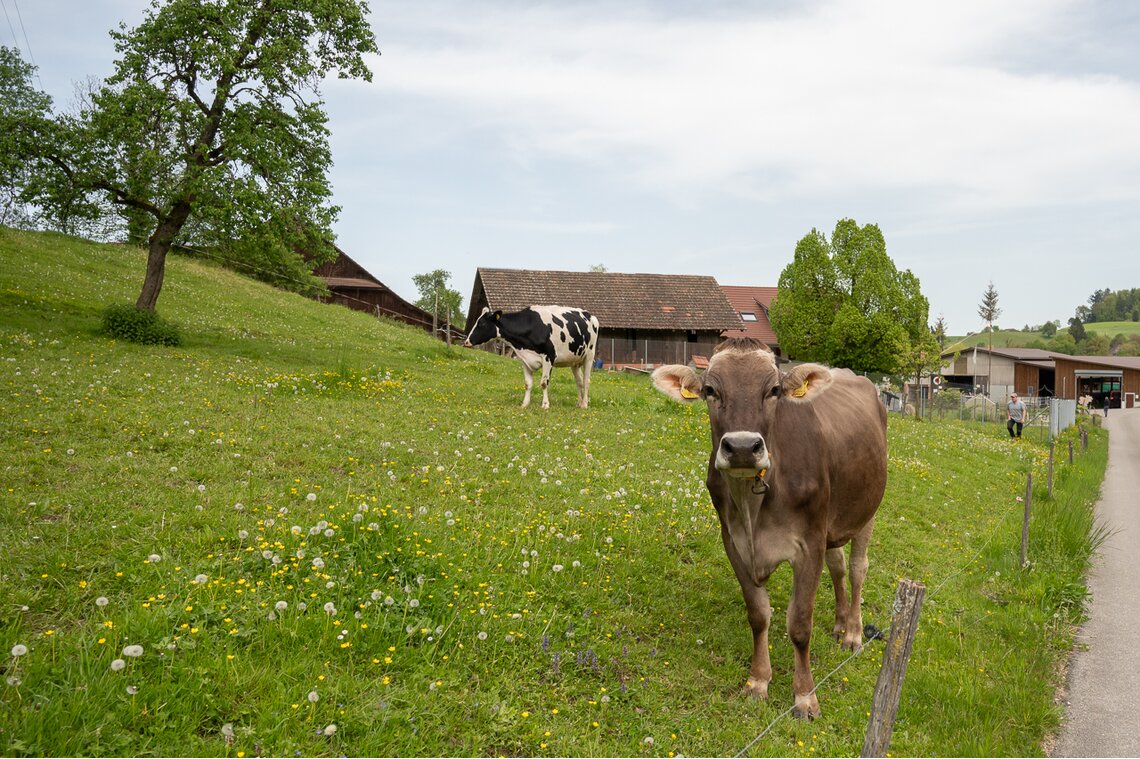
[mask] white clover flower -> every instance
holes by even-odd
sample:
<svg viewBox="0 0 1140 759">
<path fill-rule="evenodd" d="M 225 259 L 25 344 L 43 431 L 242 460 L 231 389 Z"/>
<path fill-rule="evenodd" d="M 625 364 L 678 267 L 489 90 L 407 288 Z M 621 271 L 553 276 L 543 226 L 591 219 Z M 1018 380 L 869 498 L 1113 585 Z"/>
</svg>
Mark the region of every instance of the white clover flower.
<svg viewBox="0 0 1140 759">
<path fill-rule="evenodd" d="M 145 651 L 141 645 L 134 644 L 134 645 L 125 646 L 122 652 L 124 656 L 131 657 L 141 657 Z"/>
<path fill-rule="evenodd" d="M 337 730 L 336 723 L 330 724 L 324 728 L 323 733 L 326 736 L 331 736 L 335 734 Z"/>
<path fill-rule="evenodd" d="M 317 703 L 320 697 L 316 690 L 314 690 L 309 692 L 307 696 L 307 700 L 311 703 Z"/>
<path fill-rule="evenodd" d="M 111 662 L 110 666 L 111 670 L 117 672 L 122 670 L 125 668 L 126 664 L 125 660 L 120 658 L 116 658 Z"/>
<path fill-rule="evenodd" d="M 278 611 L 283 611 L 287 609 L 288 605 L 286 601 L 282 600 L 275 603 L 275 609 Z"/>
<path fill-rule="evenodd" d="M 15 644 L 11 650 L 11 656 L 16 657 L 24 656 L 28 651 L 27 647 L 23 644 Z"/>
</svg>

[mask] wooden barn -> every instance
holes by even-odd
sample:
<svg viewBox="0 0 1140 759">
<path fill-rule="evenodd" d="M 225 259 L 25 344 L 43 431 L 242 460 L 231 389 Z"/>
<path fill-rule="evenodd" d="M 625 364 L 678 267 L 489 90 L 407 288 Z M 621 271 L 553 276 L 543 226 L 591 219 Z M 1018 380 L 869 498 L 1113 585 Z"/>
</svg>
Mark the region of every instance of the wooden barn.
<svg viewBox="0 0 1140 759">
<path fill-rule="evenodd" d="M 467 324 L 472 325 L 485 307 L 494 310 L 514 311 L 533 305 L 555 305 L 584 308 L 597 317 L 601 328 L 598 355 L 604 366 L 649 366 L 671 363 L 688 364 L 693 354 L 708 356 L 726 330 L 742 330 L 745 325 L 714 278 L 710 276 L 551 271 L 478 268 L 471 293 Z"/>
<path fill-rule="evenodd" d="M 432 314 L 403 299 L 337 247 L 338 257 L 333 261 L 319 265 L 313 273 L 324 281 L 330 290 L 329 302 L 337 303 L 353 309 L 399 320 L 427 331 L 432 332 Z M 460 330 L 452 328 L 452 341 L 463 340 L 464 336 Z M 437 329 L 439 338 L 444 339 L 444 324 L 438 324 Z"/>
<path fill-rule="evenodd" d="M 1140 357 L 1092 356 L 1074 356 L 1058 355 L 1055 359 L 1055 373 L 1058 397 L 1068 399 L 1090 396 L 1094 399 L 1095 407 L 1102 408 L 1106 397 L 1111 397 L 1111 407 L 1122 407 L 1133 408 L 1140 393 Z"/>
</svg>

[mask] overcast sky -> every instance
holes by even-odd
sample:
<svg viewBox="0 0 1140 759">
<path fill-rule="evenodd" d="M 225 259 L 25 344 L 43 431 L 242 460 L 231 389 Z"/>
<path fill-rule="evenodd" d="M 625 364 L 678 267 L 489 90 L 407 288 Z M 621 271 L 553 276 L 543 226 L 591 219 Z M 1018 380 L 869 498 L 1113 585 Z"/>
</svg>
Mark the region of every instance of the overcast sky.
<svg viewBox="0 0 1140 759">
<path fill-rule="evenodd" d="M 912 0 L 524 2 L 520 0 L 373 1 L 371 19 L 383 56 L 371 60 L 372 83 L 329 80 L 323 91 L 331 121 L 335 201 L 344 208 L 335 229 L 340 247 L 403 297 L 416 300 L 412 275 L 443 267 L 467 303 L 477 266 L 580 270 L 602 263 L 611 271 L 713 275 L 720 284 L 775 286 L 799 239 L 815 227 L 829 234 L 841 217 L 880 225 L 893 261 L 919 277 L 934 320 L 942 314 L 952 335 L 981 329 L 977 307 L 990 280 L 999 292 L 1000 326 L 1015 327 L 1068 317 L 1096 289 L 1140 286 L 1140 3 L 1033 0 L 918 2 Z M 6 13 L 0 43 L 17 46 L 38 65 L 42 86 L 63 110 L 77 81 L 114 70 L 110 28 L 140 22 L 147 0 L 1 0 Z"/>
</svg>

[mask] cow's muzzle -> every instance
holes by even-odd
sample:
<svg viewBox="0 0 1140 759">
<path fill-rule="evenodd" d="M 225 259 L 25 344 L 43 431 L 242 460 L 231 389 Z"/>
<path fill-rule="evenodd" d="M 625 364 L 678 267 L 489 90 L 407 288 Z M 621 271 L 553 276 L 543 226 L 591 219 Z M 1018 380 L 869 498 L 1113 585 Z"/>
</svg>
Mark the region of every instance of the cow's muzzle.
<svg viewBox="0 0 1140 759">
<path fill-rule="evenodd" d="M 745 478 L 753 478 L 762 470 L 767 469 L 770 465 L 770 459 L 763 436 L 755 432 L 743 431 L 727 432 L 721 438 L 715 461 L 716 468 L 727 476 Z"/>
</svg>

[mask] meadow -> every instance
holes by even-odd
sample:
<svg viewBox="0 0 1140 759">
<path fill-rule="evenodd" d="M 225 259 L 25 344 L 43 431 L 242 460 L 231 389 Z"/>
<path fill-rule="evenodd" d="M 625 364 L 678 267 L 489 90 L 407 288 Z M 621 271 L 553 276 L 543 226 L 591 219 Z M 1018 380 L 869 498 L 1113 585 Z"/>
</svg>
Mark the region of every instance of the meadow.
<svg viewBox="0 0 1140 759">
<path fill-rule="evenodd" d="M 774 575 L 771 702 L 741 697 L 752 639 L 703 480 L 709 442 L 704 408 L 678 406 L 654 391 L 644 376 L 595 372 L 589 410 L 578 410 L 570 372 L 555 370 L 549 411 L 521 408 L 522 372 L 510 359 L 446 346 L 412 328 L 287 294 L 199 261 L 173 257 L 158 310 L 184 331 L 179 349 L 126 345 L 98 334 L 102 307 L 133 300 L 141 283 L 144 253 L 127 247 L 0 229 L 0 666 L 0 743 L 6 755 L 275 755 L 838 756 L 860 751 L 884 644 L 872 641 L 854 658 L 833 643 L 830 580 L 820 585 L 812 652 L 823 717 L 811 723 L 790 719 L 792 649 L 784 626 L 791 574 L 786 566 Z M 891 418 L 889 488 L 878 517 L 865 596 L 865 621 L 886 629 L 898 580 L 921 580 L 928 589 L 892 744 L 893 755 L 1038 755 L 1063 716 L 1055 695 L 1086 597 L 1083 579 L 1097 531 L 1091 513 L 1106 463 L 1106 433 L 1096 428 L 1072 467 L 1058 457 L 1055 496 L 1035 493 L 1029 568 L 1017 560 L 1026 474 L 1044 483 L 1049 450 L 1035 442 L 1010 443 L 1003 428 Z"/>
</svg>

